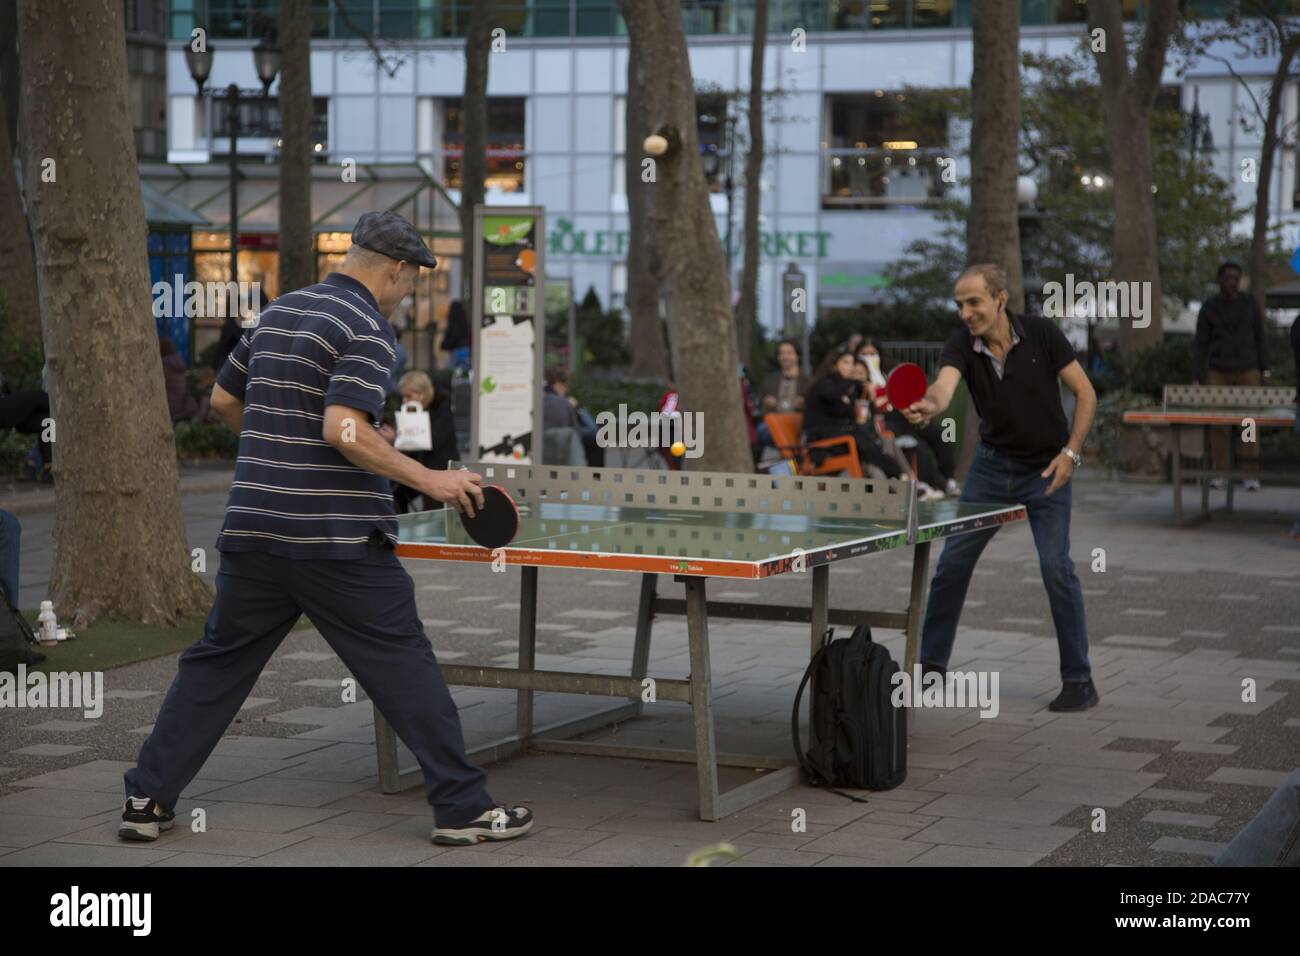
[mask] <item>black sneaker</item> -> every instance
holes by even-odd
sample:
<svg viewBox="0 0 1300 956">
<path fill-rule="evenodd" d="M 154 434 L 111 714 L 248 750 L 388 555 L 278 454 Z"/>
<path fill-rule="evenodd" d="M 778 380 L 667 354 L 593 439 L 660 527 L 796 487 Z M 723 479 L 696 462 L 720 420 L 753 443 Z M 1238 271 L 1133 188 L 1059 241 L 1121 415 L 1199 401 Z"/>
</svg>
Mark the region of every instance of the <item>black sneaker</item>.
<svg viewBox="0 0 1300 956">
<path fill-rule="evenodd" d="M 153 798 L 141 797 L 131 797 L 127 799 L 118 833 L 119 838 L 126 840 L 151 842 L 157 840 L 160 832 L 171 829 L 174 824 L 174 813 L 163 809 Z"/>
<path fill-rule="evenodd" d="M 528 833 L 533 823 L 533 812 L 527 808 L 520 806 L 511 807 L 496 806 L 463 826 L 454 828 L 435 827 L 432 836 L 433 844 L 455 846 L 474 845 L 481 842 L 515 839 Z"/>
<path fill-rule="evenodd" d="M 1049 710 L 1055 712 L 1075 712 L 1089 709 L 1099 703 L 1099 696 L 1092 680 L 1064 682 L 1061 693 L 1049 705 Z"/>
</svg>

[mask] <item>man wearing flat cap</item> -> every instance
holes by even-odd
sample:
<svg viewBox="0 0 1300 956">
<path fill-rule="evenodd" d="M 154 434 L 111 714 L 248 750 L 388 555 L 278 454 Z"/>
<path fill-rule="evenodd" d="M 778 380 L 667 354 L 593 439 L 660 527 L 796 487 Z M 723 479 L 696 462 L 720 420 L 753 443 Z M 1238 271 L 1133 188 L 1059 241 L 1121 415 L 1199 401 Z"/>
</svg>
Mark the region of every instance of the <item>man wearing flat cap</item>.
<svg viewBox="0 0 1300 956">
<path fill-rule="evenodd" d="M 391 447 L 377 432 L 395 360 L 395 336 L 387 318 L 413 288 L 420 269 L 437 265 L 414 226 L 395 212 L 369 213 L 359 218 L 342 269 L 314 285 L 284 294 L 269 304 L 233 349 L 213 389 L 212 406 L 240 437 L 236 470 L 217 547 L 222 554 L 214 604 L 201 639 L 181 654 L 176 677 L 135 767 L 125 774 L 127 800 L 118 836 L 151 842 L 172 825 L 178 798 L 207 760 L 278 645 L 304 612 L 419 761 L 434 814 L 434 843 L 456 845 L 520 837 L 532 827 L 531 810 L 498 804 L 487 794 L 485 773 L 467 759 L 458 714 L 419 618 L 411 579 L 396 558 L 397 526 L 389 480 L 470 513 L 482 505 L 481 477 L 466 471 L 432 471 Z"/>
</svg>

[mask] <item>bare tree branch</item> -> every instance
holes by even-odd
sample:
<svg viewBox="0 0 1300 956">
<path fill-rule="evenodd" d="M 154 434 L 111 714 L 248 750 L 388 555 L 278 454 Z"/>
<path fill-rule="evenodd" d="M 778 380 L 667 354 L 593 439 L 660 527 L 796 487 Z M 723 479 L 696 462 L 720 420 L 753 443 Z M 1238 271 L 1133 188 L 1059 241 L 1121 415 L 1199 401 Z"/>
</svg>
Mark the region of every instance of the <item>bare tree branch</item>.
<svg viewBox="0 0 1300 956">
<path fill-rule="evenodd" d="M 372 53 L 376 64 L 391 78 L 395 76 L 407 59 L 405 55 L 391 57 L 383 51 L 370 31 L 363 30 L 355 24 L 348 14 L 342 0 L 335 0 L 335 9 L 339 17 L 348 29 L 363 40 Z"/>
</svg>

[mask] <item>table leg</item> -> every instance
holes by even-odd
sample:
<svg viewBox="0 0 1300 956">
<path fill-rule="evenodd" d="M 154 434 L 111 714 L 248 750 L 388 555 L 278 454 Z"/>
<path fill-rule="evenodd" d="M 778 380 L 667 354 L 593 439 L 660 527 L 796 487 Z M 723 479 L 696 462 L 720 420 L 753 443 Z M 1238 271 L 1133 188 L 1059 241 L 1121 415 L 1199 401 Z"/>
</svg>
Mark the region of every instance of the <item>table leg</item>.
<svg viewBox="0 0 1300 956">
<path fill-rule="evenodd" d="M 716 750 L 711 693 L 711 670 L 709 653 L 705 578 L 690 577 L 685 581 L 690 669 L 690 699 L 695 732 L 695 757 L 699 798 L 699 813 L 701 820 L 716 821 L 720 817 Z"/>
<path fill-rule="evenodd" d="M 1171 426 L 1172 447 L 1171 452 L 1171 462 L 1173 493 L 1173 505 L 1175 522 L 1180 525 L 1183 521 L 1182 498 L 1182 466 L 1181 443 L 1181 430 L 1176 426 Z"/>
<path fill-rule="evenodd" d="M 398 763 L 397 740 L 395 733 L 381 713 L 377 705 L 373 705 L 376 749 L 381 792 L 392 794 L 402 791 L 401 778 L 401 771 Z"/>
<path fill-rule="evenodd" d="M 653 624 L 654 603 L 656 596 L 657 575 L 652 573 L 642 574 L 634 645 L 631 669 L 631 677 L 643 679 L 647 676 L 651 633 Z M 644 710 L 644 701 L 637 700 L 638 715 Z"/>
<path fill-rule="evenodd" d="M 523 671 L 535 670 L 537 601 L 538 587 L 538 567 L 525 565 L 521 569 L 521 588 L 520 597 L 518 670 Z M 525 742 L 533 735 L 534 715 L 534 701 L 533 690 L 517 690 L 517 736 Z"/>
<path fill-rule="evenodd" d="M 1201 427 L 1202 438 L 1201 475 L 1200 481 L 1201 499 L 1201 515 L 1202 519 L 1208 518 L 1210 513 L 1209 497 L 1210 493 L 1210 483 L 1211 479 L 1208 474 L 1212 466 L 1212 457 L 1209 425 Z"/>
<path fill-rule="evenodd" d="M 825 633 L 829 626 L 829 564 L 824 564 L 812 568 L 812 590 L 810 604 L 811 612 L 810 635 L 810 659 L 818 653 L 822 646 Z"/>
<path fill-rule="evenodd" d="M 907 620 L 904 662 L 904 672 L 910 676 L 917 661 L 919 653 L 920 634 L 925 605 L 929 555 L 931 544 L 928 540 L 915 544 Z"/>
<path fill-rule="evenodd" d="M 1233 511 L 1235 476 L 1239 464 L 1236 453 L 1237 436 L 1234 428 L 1228 428 L 1227 450 L 1228 460 L 1228 473 L 1225 479 L 1226 483 L 1226 510 L 1229 514 Z"/>
</svg>

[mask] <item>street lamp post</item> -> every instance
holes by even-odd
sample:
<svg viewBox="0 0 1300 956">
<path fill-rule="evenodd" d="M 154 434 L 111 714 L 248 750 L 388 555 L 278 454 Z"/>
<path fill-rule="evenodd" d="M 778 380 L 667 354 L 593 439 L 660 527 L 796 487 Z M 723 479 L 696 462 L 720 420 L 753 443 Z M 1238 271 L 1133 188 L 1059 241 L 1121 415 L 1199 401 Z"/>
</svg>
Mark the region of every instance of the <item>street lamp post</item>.
<svg viewBox="0 0 1300 956">
<path fill-rule="evenodd" d="M 238 140 L 240 132 L 240 116 L 243 103 L 269 100 L 269 90 L 279 71 L 280 53 L 273 40 L 265 36 L 253 49 L 255 67 L 262 85 L 261 91 L 240 89 L 237 83 L 231 83 L 222 91 L 205 91 L 205 85 L 211 72 L 213 52 L 209 47 L 201 51 L 186 49 L 187 66 L 196 84 L 199 97 L 207 96 L 214 101 L 223 100 L 226 104 L 230 143 L 229 156 L 229 264 L 231 288 L 238 289 L 239 214 L 238 209 Z M 237 306 L 238 294 L 230 294 L 227 301 L 228 319 L 238 324 Z"/>
</svg>

